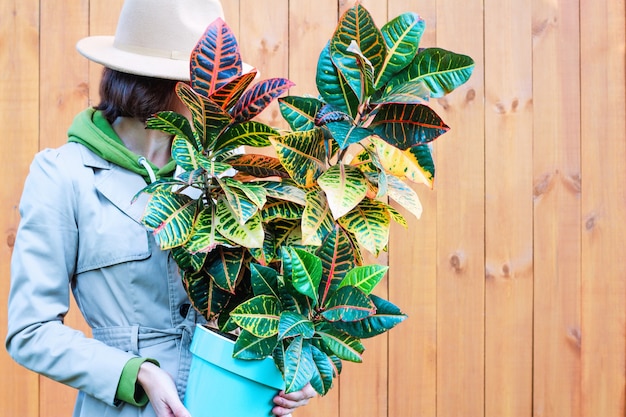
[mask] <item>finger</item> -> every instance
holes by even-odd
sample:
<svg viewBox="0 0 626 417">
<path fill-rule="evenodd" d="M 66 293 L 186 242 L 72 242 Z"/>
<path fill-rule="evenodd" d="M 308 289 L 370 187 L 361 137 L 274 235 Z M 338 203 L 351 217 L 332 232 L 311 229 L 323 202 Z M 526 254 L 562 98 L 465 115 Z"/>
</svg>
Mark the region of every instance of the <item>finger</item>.
<svg viewBox="0 0 626 417">
<path fill-rule="evenodd" d="M 274 416 L 285 417 L 290 417 L 292 416 L 291 412 L 294 410 L 284 408 L 279 406 L 277 406 L 272 409 L 272 413 Z"/>
</svg>

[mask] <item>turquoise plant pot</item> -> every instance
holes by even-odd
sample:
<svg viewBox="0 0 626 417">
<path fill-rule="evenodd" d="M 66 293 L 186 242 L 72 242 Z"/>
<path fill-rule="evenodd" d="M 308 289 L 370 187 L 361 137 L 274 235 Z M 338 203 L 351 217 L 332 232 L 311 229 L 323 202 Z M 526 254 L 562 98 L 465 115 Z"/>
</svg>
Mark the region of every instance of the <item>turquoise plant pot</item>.
<svg viewBox="0 0 626 417">
<path fill-rule="evenodd" d="M 184 402 L 193 417 L 270 417 L 273 404 L 272 400 L 277 393 L 284 388 L 284 380 L 272 358 L 249 361 L 232 358 L 234 341 L 202 326 L 196 326 L 190 349 L 192 356 L 190 371 Z"/>
</svg>

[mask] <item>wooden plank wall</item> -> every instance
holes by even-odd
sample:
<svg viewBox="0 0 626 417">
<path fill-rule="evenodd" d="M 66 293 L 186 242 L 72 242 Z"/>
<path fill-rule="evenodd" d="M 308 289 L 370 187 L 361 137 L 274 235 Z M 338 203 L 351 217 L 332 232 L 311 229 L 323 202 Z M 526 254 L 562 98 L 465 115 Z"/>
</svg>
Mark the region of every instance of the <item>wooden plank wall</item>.
<svg viewBox="0 0 626 417">
<path fill-rule="evenodd" d="M 391 265 L 386 287 L 380 291 L 408 313 L 411 318 L 384 337 L 368 341 L 363 365 L 347 364 L 338 386 L 324 398 L 318 398 L 295 416 L 364 417 L 619 417 L 626 414 L 626 140 L 625 6 L 622 0 L 362 0 L 379 24 L 409 9 L 425 17 L 428 26 L 421 45 L 438 46 L 471 55 L 477 63 L 472 79 L 452 95 L 433 104 L 452 129 L 435 146 L 437 177 L 434 191 L 417 188 L 425 209 L 421 221 L 410 219 L 410 230 L 394 226 L 389 255 L 379 260 Z M 87 34 L 112 34 L 122 0 L 3 0 L 0 4 L 0 118 L 4 134 L 0 144 L 0 221 L 5 243 L 0 251 L 0 305 L 6 305 L 12 244 L 19 219 L 17 208 L 21 186 L 35 151 L 62 144 L 74 114 L 96 101 L 100 67 L 88 63 L 73 50 L 76 41 Z M 295 81 L 294 94 L 315 93 L 314 71 L 318 53 L 332 32 L 340 14 L 354 3 L 350 0 L 223 0 L 227 20 L 237 33 L 244 59 L 259 68 L 263 77 L 286 76 Z M 70 416 L 76 392 L 16 366 L 3 350 L 0 354 L 0 415 L 11 417 Z M 281 123 L 276 105 L 261 115 L 269 123 Z M 66 322 L 85 329 L 74 308 Z M 6 332 L 6 307 L 0 310 L 0 335 Z"/>
</svg>

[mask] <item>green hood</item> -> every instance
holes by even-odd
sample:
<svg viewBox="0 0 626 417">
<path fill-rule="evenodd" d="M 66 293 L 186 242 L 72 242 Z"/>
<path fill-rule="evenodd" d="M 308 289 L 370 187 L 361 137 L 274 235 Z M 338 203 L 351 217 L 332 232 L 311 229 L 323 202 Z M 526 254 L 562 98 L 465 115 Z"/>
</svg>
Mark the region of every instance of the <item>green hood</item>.
<svg viewBox="0 0 626 417">
<path fill-rule="evenodd" d="M 101 112 L 90 107 L 77 115 L 74 120 L 68 131 L 68 141 L 80 143 L 102 158 L 114 164 L 129 170 L 140 175 L 149 183 L 150 181 L 150 174 L 148 170 L 140 161 L 141 158 L 149 165 L 156 178 L 171 177 L 175 168 L 175 162 L 171 159 L 163 168 L 159 168 L 141 156 L 129 150 L 123 143 Z"/>
</svg>

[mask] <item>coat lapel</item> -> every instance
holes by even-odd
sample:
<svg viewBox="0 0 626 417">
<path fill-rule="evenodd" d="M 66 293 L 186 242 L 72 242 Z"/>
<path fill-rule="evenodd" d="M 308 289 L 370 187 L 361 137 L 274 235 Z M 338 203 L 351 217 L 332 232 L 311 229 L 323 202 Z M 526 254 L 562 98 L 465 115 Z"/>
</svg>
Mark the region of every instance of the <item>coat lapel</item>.
<svg viewBox="0 0 626 417">
<path fill-rule="evenodd" d="M 146 186 L 144 179 L 139 175 L 106 161 L 87 149 L 83 147 L 83 161 L 85 166 L 94 168 L 94 185 L 101 194 L 128 216 L 140 224 L 149 196 L 148 194 L 142 193 L 135 199 L 136 194 Z"/>
</svg>

